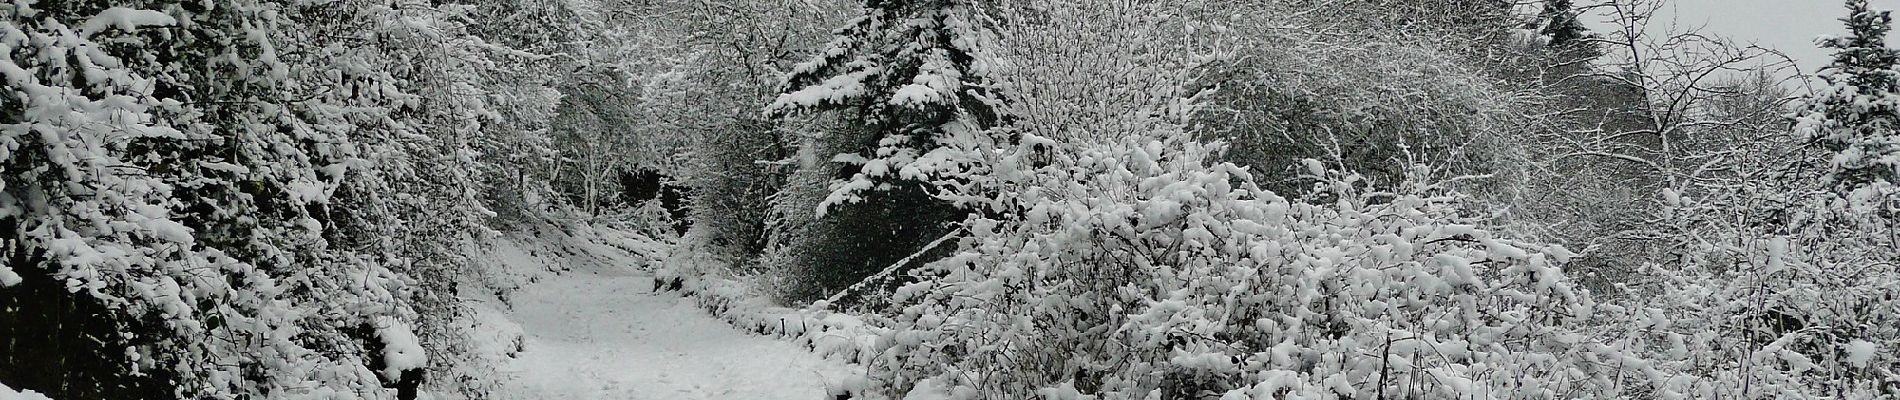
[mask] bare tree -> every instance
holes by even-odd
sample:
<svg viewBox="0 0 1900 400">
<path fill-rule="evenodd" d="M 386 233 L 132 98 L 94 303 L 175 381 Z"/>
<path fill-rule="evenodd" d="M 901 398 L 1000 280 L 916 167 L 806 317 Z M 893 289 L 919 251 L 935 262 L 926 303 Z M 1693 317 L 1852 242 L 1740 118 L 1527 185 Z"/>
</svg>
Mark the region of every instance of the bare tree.
<svg viewBox="0 0 1900 400">
<path fill-rule="evenodd" d="M 1666 193 L 1682 194 L 1702 193 L 1711 185 L 1722 185 L 1723 176 L 1736 176 L 1735 166 L 1785 142 L 1785 127 L 1777 126 L 1779 109 L 1788 99 L 1784 97 L 1765 102 L 1741 102 L 1743 96 L 1756 100 L 1764 93 L 1787 93 L 1772 89 L 1793 83 L 1799 76 L 1791 60 L 1777 51 L 1750 44 L 1741 44 L 1657 18 L 1663 3 L 1651 0 L 1609 0 L 1581 7 L 1583 13 L 1606 16 L 1613 28 L 1587 39 L 1602 55 L 1591 67 L 1549 78 L 1548 90 L 1556 95 L 1552 129 L 1537 131 L 1532 137 L 1532 180 L 1522 207 L 1532 215 L 1541 215 L 1557 235 L 1595 255 L 1598 262 L 1621 265 L 1620 270 L 1662 250 L 1655 242 L 1670 235 L 1659 228 Z"/>
</svg>

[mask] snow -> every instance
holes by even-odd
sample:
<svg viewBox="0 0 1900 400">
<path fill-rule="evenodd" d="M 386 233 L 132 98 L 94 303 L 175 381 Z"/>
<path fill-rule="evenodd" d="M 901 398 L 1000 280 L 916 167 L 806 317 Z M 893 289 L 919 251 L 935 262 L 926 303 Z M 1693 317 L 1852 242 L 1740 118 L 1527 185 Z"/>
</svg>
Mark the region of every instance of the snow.
<svg viewBox="0 0 1900 400">
<path fill-rule="evenodd" d="M 153 218 L 142 221 L 146 227 L 152 231 L 154 236 L 173 243 L 187 245 L 192 244 L 194 241 L 192 230 L 181 223 L 169 219 L 159 218 Z"/>
<path fill-rule="evenodd" d="M 15 390 L 0 383 L 0 400 L 51 400 L 50 398 L 31 390 Z"/>
<path fill-rule="evenodd" d="M 113 7 L 102 11 L 94 17 L 86 21 L 81 28 L 82 35 L 89 36 L 110 28 L 117 28 L 121 30 L 130 31 L 142 26 L 160 26 L 177 25 L 177 20 L 162 12 L 150 10 L 140 10 L 121 7 Z"/>
<path fill-rule="evenodd" d="M 852 373 L 843 363 L 825 359 L 793 343 L 746 333 L 695 308 L 691 300 L 669 292 L 654 293 L 652 276 L 624 267 L 578 269 L 561 275 L 547 276 L 516 293 L 511 318 L 525 330 L 524 352 L 502 370 L 513 377 L 495 398 L 560 399 L 822 399 Z"/>
<path fill-rule="evenodd" d="M 941 97 L 938 91 L 928 86 L 917 84 L 910 84 L 902 87 L 895 91 L 890 102 L 892 105 L 907 106 L 918 108 L 922 108 L 925 106 L 938 103 Z"/>
<path fill-rule="evenodd" d="M 0 266 L 0 287 L 4 287 L 16 285 L 23 281 L 23 278 L 16 273 L 11 267 L 4 266 Z"/>
<path fill-rule="evenodd" d="M 769 106 L 766 110 L 779 110 L 803 107 L 811 107 L 827 104 L 841 104 L 849 99 L 864 95 L 866 90 L 863 80 L 880 72 L 880 68 L 870 68 L 829 78 L 820 83 L 781 95 Z"/>
<path fill-rule="evenodd" d="M 383 357 L 386 365 L 385 369 L 381 372 L 385 379 L 393 381 L 399 378 L 402 371 L 423 368 L 427 363 L 427 357 L 425 352 L 413 330 L 405 323 L 392 317 L 381 317 L 377 319 L 378 335 L 384 345 Z"/>
<path fill-rule="evenodd" d="M 904 396 L 903 400 L 951 400 L 956 398 L 947 392 L 951 390 L 934 378 L 928 378 L 919 381 L 913 389 Z"/>
<path fill-rule="evenodd" d="M 1845 348 L 1847 354 L 1846 361 L 1851 365 L 1858 368 L 1865 368 L 1880 350 L 1877 344 L 1863 340 L 1854 340 L 1846 345 Z"/>
</svg>

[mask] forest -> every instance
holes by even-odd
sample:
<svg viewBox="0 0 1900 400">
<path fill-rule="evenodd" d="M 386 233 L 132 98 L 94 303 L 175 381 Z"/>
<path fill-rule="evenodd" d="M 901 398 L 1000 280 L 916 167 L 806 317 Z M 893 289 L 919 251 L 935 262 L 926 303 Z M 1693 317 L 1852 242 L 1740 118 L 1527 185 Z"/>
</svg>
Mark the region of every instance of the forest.
<svg viewBox="0 0 1900 400">
<path fill-rule="evenodd" d="M 0 400 L 147 399 L 1043 399 L 1900 399 L 1900 50 L 1887 45 L 1893 17 L 1865 0 L 1802 0 L 1828 10 L 1830 34 L 1809 42 L 1827 55 L 1809 67 L 1785 51 L 1681 23 L 1663 0 L 0 0 Z"/>
</svg>

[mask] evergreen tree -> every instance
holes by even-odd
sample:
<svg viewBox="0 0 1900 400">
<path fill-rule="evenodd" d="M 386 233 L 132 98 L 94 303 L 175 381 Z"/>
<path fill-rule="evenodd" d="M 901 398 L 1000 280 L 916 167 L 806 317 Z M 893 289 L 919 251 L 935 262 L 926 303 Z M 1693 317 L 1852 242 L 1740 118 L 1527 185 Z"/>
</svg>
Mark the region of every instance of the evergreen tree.
<svg viewBox="0 0 1900 400">
<path fill-rule="evenodd" d="M 865 13 L 835 33 L 835 39 L 815 57 L 794 67 L 785 80 L 786 92 L 766 108 L 770 115 L 785 116 L 797 111 L 853 109 L 859 112 L 853 118 L 888 134 L 929 133 L 957 116 L 957 110 L 973 110 L 979 102 L 964 89 L 968 82 L 981 78 L 971 73 L 976 49 L 984 39 L 971 4 L 964 0 L 867 0 Z"/>
<path fill-rule="evenodd" d="M 1597 53 L 1596 46 L 1591 41 L 1595 36 L 1580 22 L 1572 0 L 1548 0 L 1540 14 L 1543 25 L 1538 32 L 1548 38 L 1547 46 L 1562 51 L 1580 52 L 1583 58 L 1593 58 Z"/>
<path fill-rule="evenodd" d="M 1896 170 L 1900 163 L 1900 102 L 1900 72 L 1895 71 L 1896 61 L 1900 61 L 1900 52 L 1888 47 L 1884 41 L 1893 21 L 1888 11 L 1870 9 L 1866 0 L 1847 0 L 1848 16 L 1841 19 L 1850 32 L 1846 37 L 1824 37 L 1817 42 L 1821 47 L 1834 50 L 1833 61 L 1817 75 L 1828 85 L 1813 96 L 1796 117 L 1797 130 L 1813 144 L 1830 152 L 1832 169 L 1827 179 L 1837 192 L 1848 193 L 1879 183 L 1888 186 L 1900 179 Z"/>
<path fill-rule="evenodd" d="M 962 218 L 953 205 L 931 197 L 921 178 L 936 172 L 917 160 L 946 141 L 945 127 L 959 123 L 994 124 L 994 116 L 972 90 L 985 67 L 974 56 L 990 37 L 973 4 L 965 0 L 866 0 L 865 13 L 835 32 L 835 39 L 813 59 L 796 65 L 786 77 L 784 94 L 766 108 L 769 115 L 782 117 L 803 111 L 846 111 L 847 128 L 829 133 L 806 146 L 837 153 L 815 155 L 821 159 L 846 163 L 809 166 L 798 173 L 830 177 L 830 194 L 816 205 L 820 226 L 804 228 L 806 237 L 790 244 L 795 264 L 807 269 L 805 278 L 817 280 L 791 296 L 804 299 L 842 288 L 913 253 L 924 244 L 949 231 L 947 223 Z"/>
</svg>

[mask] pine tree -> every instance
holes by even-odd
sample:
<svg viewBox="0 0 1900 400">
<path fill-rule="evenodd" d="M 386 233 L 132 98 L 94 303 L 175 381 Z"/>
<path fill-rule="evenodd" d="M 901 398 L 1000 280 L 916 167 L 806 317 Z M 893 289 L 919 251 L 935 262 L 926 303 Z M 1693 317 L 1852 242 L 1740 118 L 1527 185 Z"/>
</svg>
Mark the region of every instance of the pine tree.
<svg viewBox="0 0 1900 400">
<path fill-rule="evenodd" d="M 993 125 L 995 117 L 973 91 L 972 83 L 983 80 L 977 54 L 990 37 L 973 4 L 966 0 L 866 0 L 865 13 L 838 30 L 833 41 L 813 58 L 795 66 L 785 79 L 785 92 L 766 108 L 769 115 L 783 118 L 799 112 L 844 111 L 845 128 L 806 145 L 838 154 L 817 154 L 820 159 L 845 162 L 841 169 L 829 162 L 798 172 L 831 178 L 830 193 L 817 205 L 821 226 L 804 228 L 806 237 L 791 244 L 796 263 L 808 269 L 806 278 L 816 280 L 791 297 L 806 298 L 843 287 L 910 254 L 949 230 L 947 223 L 962 218 L 953 205 L 931 197 L 921 178 L 934 172 L 915 161 L 944 144 L 946 126 L 962 123 Z"/>
<path fill-rule="evenodd" d="M 842 139 L 860 146 L 862 159 L 859 182 L 889 180 L 913 158 L 929 150 L 942 135 L 944 126 L 965 118 L 990 119 L 988 108 L 971 90 L 970 83 L 980 81 L 983 66 L 975 65 L 979 47 L 990 39 L 972 4 L 964 0 L 867 0 L 865 13 L 837 32 L 834 41 L 815 58 L 795 66 L 785 81 L 786 92 L 766 108 L 769 115 L 785 116 L 798 111 L 849 110 L 852 124 L 864 127 L 865 134 Z M 870 182 L 864 182 L 839 191 L 853 193 Z"/>
<path fill-rule="evenodd" d="M 1543 25 L 1537 32 L 1549 38 L 1547 45 L 1560 51 L 1573 51 L 1581 53 L 1586 58 L 1593 58 L 1596 54 L 1596 46 L 1590 41 L 1594 36 L 1579 20 L 1572 0 L 1548 0 L 1540 14 Z"/>
<path fill-rule="evenodd" d="M 975 23 L 973 6 L 964 0 L 866 0 L 866 12 L 835 33 L 835 39 L 815 57 L 794 67 L 785 80 L 785 93 L 767 108 L 769 115 L 784 116 L 797 111 L 856 109 L 856 118 L 867 125 L 893 131 L 912 129 L 932 130 L 953 117 L 959 109 L 980 104 L 963 89 L 969 81 L 980 78 L 971 73 L 976 48 L 982 41 L 983 30 Z"/>
<path fill-rule="evenodd" d="M 1832 154 L 1828 183 L 1841 193 L 1851 192 L 1879 183 L 1890 185 L 1900 179 L 1895 168 L 1900 166 L 1900 108 L 1900 72 L 1895 71 L 1896 61 L 1900 61 L 1900 52 L 1886 45 L 1885 38 L 1891 27 L 1892 19 L 1888 11 L 1870 9 L 1866 0 L 1847 0 L 1848 16 L 1841 19 L 1850 32 L 1846 37 L 1824 37 L 1817 42 L 1821 47 L 1834 50 L 1833 61 L 1817 75 L 1828 85 L 1816 94 L 1796 116 L 1797 130 L 1814 145 Z"/>
</svg>

